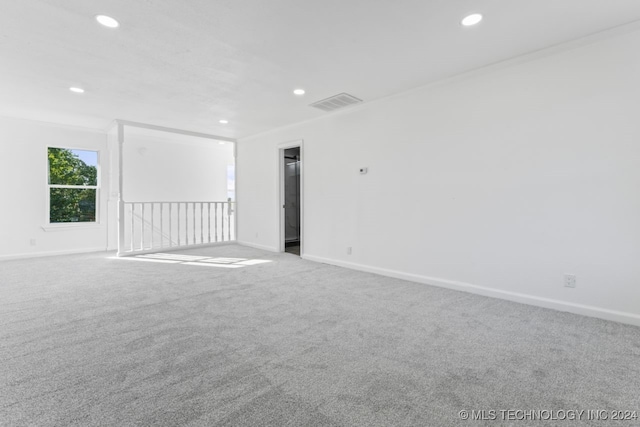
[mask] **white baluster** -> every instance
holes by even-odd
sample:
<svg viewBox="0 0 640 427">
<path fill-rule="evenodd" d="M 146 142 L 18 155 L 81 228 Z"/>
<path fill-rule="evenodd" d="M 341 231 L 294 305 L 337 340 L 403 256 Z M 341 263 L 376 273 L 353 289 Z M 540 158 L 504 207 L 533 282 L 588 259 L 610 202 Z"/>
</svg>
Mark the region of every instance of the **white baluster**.
<svg viewBox="0 0 640 427">
<path fill-rule="evenodd" d="M 218 202 L 214 202 L 214 213 L 215 233 L 215 241 L 218 242 Z"/>
<path fill-rule="evenodd" d="M 207 208 L 208 218 L 208 243 L 212 242 L 211 241 L 211 203 L 209 203 L 211 202 L 207 203 L 208 209 Z"/>
<path fill-rule="evenodd" d="M 189 241 L 188 236 L 189 238 L 188 221 L 189 218 L 188 213 L 188 202 L 185 202 L 185 238 L 186 240 L 185 245 L 189 246 Z"/>
<path fill-rule="evenodd" d="M 140 249 L 144 251 L 144 229 L 145 209 L 145 203 L 141 203 L 141 221 L 140 219 L 141 227 L 141 239 L 140 243 L 141 245 Z"/>
<path fill-rule="evenodd" d="M 160 249 L 164 248 L 164 220 L 163 222 L 164 216 L 164 203 L 160 201 Z"/>
<path fill-rule="evenodd" d="M 228 237 L 228 241 L 232 240 L 231 239 L 231 203 L 229 200 L 227 203 L 227 216 L 228 220 L 227 225 Z"/>
<path fill-rule="evenodd" d="M 150 221 L 151 227 L 151 244 L 150 248 L 153 249 L 154 245 L 154 241 L 153 237 L 154 233 L 154 209 L 155 203 L 152 202 L 151 205 L 151 223 Z"/>
<path fill-rule="evenodd" d="M 131 250 L 133 253 L 134 249 L 134 224 L 135 204 L 133 203 L 130 204 L 131 208 L 131 221 L 130 240 L 130 244 Z"/>
</svg>

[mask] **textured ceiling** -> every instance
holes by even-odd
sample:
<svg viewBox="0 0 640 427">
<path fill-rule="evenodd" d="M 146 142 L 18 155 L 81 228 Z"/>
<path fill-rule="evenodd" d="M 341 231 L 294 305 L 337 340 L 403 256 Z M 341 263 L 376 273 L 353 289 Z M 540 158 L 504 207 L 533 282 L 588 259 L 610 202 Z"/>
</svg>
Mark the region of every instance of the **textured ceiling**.
<svg viewBox="0 0 640 427">
<path fill-rule="evenodd" d="M 0 9 L 0 115 L 34 119 L 104 129 L 116 118 L 234 137 L 239 137 L 328 114 L 312 108 L 307 104 L 346 91 L 366 102 L 433 82 L 447 77 L 640 19 L 640 1 L 636 0 L 174 0 L 4 0 Z M 458 21 L 471 12 L 482 12 L 486 18 L 476 27 L 462 28 Z M 96 13 L 114 16 L 122 25 L 115 30 L 102 27 L 93 20 Z M 83 86 L 87 92 L 81 95 L 69 92 L 69 86 Z M 303 86 L 308 93 L 303 97 L 293 96 L 292 89 Z M 217 123 L 222 117 L 231 121 L 226 126 Z"/>
</svg>

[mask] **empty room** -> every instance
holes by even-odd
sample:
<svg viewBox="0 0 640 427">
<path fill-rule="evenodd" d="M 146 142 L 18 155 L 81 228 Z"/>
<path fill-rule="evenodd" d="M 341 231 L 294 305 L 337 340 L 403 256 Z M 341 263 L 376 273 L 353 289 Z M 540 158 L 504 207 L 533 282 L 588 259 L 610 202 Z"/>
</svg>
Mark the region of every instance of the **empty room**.
<svg viewBox="0 0 640 427">
<path fill-rule="evenodd" d="M 6 0 L 0 7 L 0 201 L 0 426 L 640 426 L 640 92 L 640 3 L 636 0 L 349 0 L 210 0 Z"/>
</svg>

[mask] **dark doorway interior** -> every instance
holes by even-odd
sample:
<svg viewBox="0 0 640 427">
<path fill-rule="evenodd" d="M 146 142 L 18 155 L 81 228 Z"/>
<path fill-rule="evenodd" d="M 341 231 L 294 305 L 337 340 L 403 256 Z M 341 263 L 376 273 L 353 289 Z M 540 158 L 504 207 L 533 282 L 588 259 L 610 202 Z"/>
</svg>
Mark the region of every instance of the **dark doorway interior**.
<svg viewBox="0 0 640 427">
<path fill-rule="evenodd" d="M 300 223 L 301 219 L 300 210 L 300 147 L 284 149 L 284 211 L 284 230 L 285 252 L 300 255 Z"/>
</svg>

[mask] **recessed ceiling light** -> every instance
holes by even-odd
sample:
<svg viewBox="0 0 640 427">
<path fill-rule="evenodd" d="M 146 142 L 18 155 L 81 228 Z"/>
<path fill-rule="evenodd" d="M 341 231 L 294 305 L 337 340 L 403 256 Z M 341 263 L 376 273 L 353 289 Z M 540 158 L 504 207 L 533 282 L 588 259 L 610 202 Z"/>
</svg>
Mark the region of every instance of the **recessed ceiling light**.
<svg viewBox="0 0 640 427">
<path fill-rule="evenodd" d="M 292 92 L 296 95 L 301 96 L 305 94 L 305 90 L 303 89 L 296 89 Z"/>
<path fill-rule="evenodd" d="M 85 91 L 84 89 L 77 87 L 70 87 L 69 90 L 75 93 L 84 93 Z"/>
<path fill-rule="evenodd" d="M 222 120 L 219 120 L 219 123 L 223 124 L 227 124 L 229 123 L 228 120 L 224 119 L 220 119 Z"/>
<path fill-rule="evenodd" d="M 225 143 L 226 142 L 220 141 L 219 140 L 219 145 L 224 145 Z"/>
<path fill-rule="evenodd" d="M 464 26 L 472 26 L 478 24 L 483 18 L 481 14 L 476 13 L 466 16 L 460 23 Z"/>
<path fill-rule="evenodd" d="M 119 26 L 119 22 L 115 19 L 109 16 L 103 15 L 97 15 L 95 18 L 100 24 L 106 27 L 111 28 L 116 28 Z"/>
</svg>

